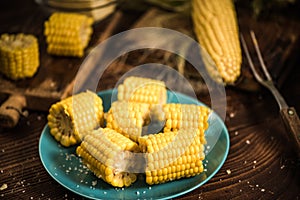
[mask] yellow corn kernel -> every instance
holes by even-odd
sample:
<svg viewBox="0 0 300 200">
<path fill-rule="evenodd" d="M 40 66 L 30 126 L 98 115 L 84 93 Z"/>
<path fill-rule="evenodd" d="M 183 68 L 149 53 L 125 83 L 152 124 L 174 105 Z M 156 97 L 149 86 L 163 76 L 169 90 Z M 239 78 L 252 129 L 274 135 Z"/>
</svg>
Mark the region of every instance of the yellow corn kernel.
<svg viewBox="0 0 300 200">
<path fill-rule="evenodd" d="M 219 82 L 223 80 L 225 84 L 233 84 L 240 75 L 242 58 L 239 37 L 237 18 L 233 0 L 217 0 L 213 1 L 199 0 L 192 0 L 192 18 L 194 26 L 194 31 L 198 40 L 202 46 L 210 56 L 216 65 L 216 70 L 208 60 L 204 59 L 208 71 L 215 80 Z"/>
<path fill-rule="evenodd" d="M 179 131 L 167 132 L 151 135 L 144 136 L 139 139 L 140 148 L 146 155 L 146 169 L 145 167 L 146 175 L 146 182 L 151 185 L 154 184 L 158 184 L 186 177 L 194 176 L 200 174 L 203 170 L 202 160 L 204 159 L 204 144 L 200 142 L 204 134 L 205 128 L 201 132 L 197 129 L 180 129 Z M 158 146 L 157 150 L 153 150 L 153 144 L 156 144 Z M 189 157 L 190 159 L 186 158 Z"/>
<path fill-rule="evenodd" d="M 183 129 L 195 128 L 200 130 L 205 129 L 208 127 L 207 119 L 208 119 L 209 110 L 207 107 L 191 104 L 185 104 L 172 103 L 168 104 L 164 104 L 162 109 L 165 117 L 165 121 L 164 132 L 175 131 Z"/>
<path fill-rule="evenodd" d="M 74 95 L 52 105 L 49 110 L 48 121 L 48 125 L 51 133 L 57 141 L 59 141 L 62 145 L 67 147 L 81 142 L 81 141 L 87 132 L 103 125 L 104 115 L 103 110 L 102 99 L 94 93 L 89 91 Z"/>
<path fill-rule="evenodd" d="M 38 42 L 35 36 L 31 35 L 27 35 L 20 33 L 19 34 L 13 35 L 6 34 L 2 34 L 0 38 L 0 72 L 9 78 L 14 80 L 21 79 L 29 77 L 29 78 L 33 76 L 36 72 L 39 66 L 39 55 Z"/>
<path fill-rule="evenodd" d="M 84 54 L 84 50 L 86 46 L 87 46 L 93 31 L 91 26 L 93 22 L 93 18 L 80 14 L 70 13 L 56 12 L 51 15 L 48 20 L 44 24 L 44 33 L 48 47 L 47 46 L 47 51 L 49 54 L 67 56 L 73 56 L 82 57 Z"/>
<path fill-rule="evenodd" d="M 136 181 L 136 174 L 128 172 L 128 168 L 132 167 L 133 163 L 129 162 L 131 154 L 127 152 L 138 152 L 139 148 L 137 144 L 124 136 L 111 129 L 107 128 L 104 129 L 100 128 L 100 129 L 93 131 L 86 135 L 82 143 L 76 150 L 77 155 L 83 159 L 83 161 L 96 176 L 115 187 L 120 187 L 129 186 Z"/>
<path fill-rule="evenodd" d="M 123 83 L 118 86 L 118 100 L 123 100 L 137 102 L 141 103 L 156 104 L 165 104 L 167 99 L 167 92 L 165 84 L 163 81 L 155 80 L 154 79 L 133 76 L 126 78 Z"/>
<path fill-rule="evenodd" d="M 107 114 L 106 119 L 106 126 L 113 129 L 135 141 L 139 140 L 138 139 L 141 135 L 143 126 L 147 123 L 149 116 L 150 107 L 149 104 L 132 102 L 126 101 L 117 101 L 113 102 L 110 109 Z"/>
</svg>

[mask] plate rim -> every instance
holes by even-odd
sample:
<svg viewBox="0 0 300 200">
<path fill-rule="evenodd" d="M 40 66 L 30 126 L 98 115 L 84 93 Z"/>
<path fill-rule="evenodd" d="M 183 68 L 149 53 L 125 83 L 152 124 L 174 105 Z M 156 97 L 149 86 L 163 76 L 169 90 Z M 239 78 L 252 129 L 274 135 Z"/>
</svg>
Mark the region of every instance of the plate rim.
<svg viewBox="0 0 300 200">
<path fill-rule="evenodd" d="M 164 198 L 157 198 L 162 200 L 164 199 L 168 199 L 178 197 L 188 193 L 200 187 L 208 182 L 213 177 L 217 174 L 224 164 L 227 159 L 229 153 L 230 145 L 230 138 L 228 130 L 225 124 L 221 119 L 218 114 L 213 111 L 216 116 L 222 127 L 222 131 L 224 131 L 224 135 L 226 140 L 226 145 L 225 149 L 224 156 L 221 161 L 213 172 L 202 181 L 186 190 L 182 191 L 178 193 L 163 197 Z M 51 177 L 62 186 L 72 192 L 86 198 L 93 199 L 99 199 L 98 197 L 94 197 L 86 194 L 84 194 L 69 187 L 53 174 L 45 162 L 42 155 L 42 140 L 44 139 L 46 131 L 48 128 L 50 132 L 50 130 L 47 124 L 47 122 L 41 133 L 39 140 L 39 155 L 40 161 L 41 161 L 44 168 Z M 188 101 L 192 101 L 194 103 L 202 105 L 206 106 L 208 106 L 197 99 L 194 98 L 182 93 L 174 91 L 170 91 L 180 96 L 187 99 Z M 108 90 L 104 90 L 97 92 L 98 96 L 102 95 L 106 95 L 111 93 L 116 92 L 116 89 L 106 89 Z M 200 176 L 202 174 L 200 174 L 196 176 Z"/>
</svg>

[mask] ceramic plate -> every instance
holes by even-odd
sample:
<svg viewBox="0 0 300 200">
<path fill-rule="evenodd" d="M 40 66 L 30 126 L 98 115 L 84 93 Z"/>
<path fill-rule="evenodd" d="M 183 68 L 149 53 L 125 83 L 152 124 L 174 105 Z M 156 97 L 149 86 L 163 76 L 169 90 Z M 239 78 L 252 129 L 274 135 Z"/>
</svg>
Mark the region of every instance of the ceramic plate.
<svg viewBox="0 0 300 200">
<path fill-rule="evenodd" d="M 42 163 L 47 171 L 55 180 L 68 189 L 82 196 L 93 199 L 164 199 L 173 198 L 187 193 L 199 187 L 204 184 L 213 177 L 225 162 L 229 149 L 229 134 L 222 120 L 213 111 L 209 118 L 210 127 L 205 133 L 207 138 L 206 153 L 206 158 L 204 161 L 205 171 L 199 175 L 191 178 L 182 179 L 158 185 L 154 185 L 150 186 L 146 184 L 143 175 L 139 176 L 137 181 L 134 184 L 127 188 L 116 189 L 103 181 L 95 177 L 80 161 L 75 152 L 76 147 L 66 148 L 58 144 L 50 134 L 48 125 L 46 125 L 41 134 L 39 145 L 39 152 Z M 168 102 L 176 102 L 203 105 L 204 104 L 195 99 L 183 94 L 168 91 Z M 113 90 L 107 90 L 98 93 L 105 103 L 104 104 L 105 111 L 109 110 Z"/>
</svg>

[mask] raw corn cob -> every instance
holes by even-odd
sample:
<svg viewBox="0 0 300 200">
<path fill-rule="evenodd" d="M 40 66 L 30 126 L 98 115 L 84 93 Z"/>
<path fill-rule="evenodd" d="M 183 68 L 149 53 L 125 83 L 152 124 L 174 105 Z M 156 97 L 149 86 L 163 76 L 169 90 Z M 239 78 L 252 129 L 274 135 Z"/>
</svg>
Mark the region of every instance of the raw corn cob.
<svg viewBox="0 0 300 200">
<path fill-rule="evenodd" d="M 81 142 L 87 132 L 91 130 L 95 129 L 103 125 L 104 115 L 103 110 L 102 99 L 94 93 L 90 91 L 86 91 L 67 98 L 57 103 L 52 105 L 49 111 L 48 120 L 48 125 L 50 129 L 50 133 L 53 135 L 56 140 L 60 142 L 63 146 L 67 147 Z"/>
<path fill-rule="evenodd" d="M 39 66 L 39 53 L 38 42 L 35 36 L 31 35 L 26 35 L 22 33 L 14 35 L 15 34 L 8 35 L 10 34 L 2 34 L 0 38 L 0 72 L 9 78 L 14 80 L 21 79 L 29 77 L 29 78 L 33 76 L 36 72 Z"/>
<path fill-rule="evenodd" d="M 164 128 L 164 132 L 175 131 L 192 128 L 199 129 L 206 129 L 208 125 L 207 123 L 204 123 L 204 121 L 207 121 L 209 112 L 210 112 L 208 108 L 203 106 L 192 104 L 187 104 L 169 103 L 171 104 L 167 104 L 163 105 L 162 115 L 164 115 L 165 124 Z"/>
<path fill-rule="evenodd" d="M 130 163 L 131 152 L 138 152 L 139 148 L 137 144 L 126 137 L 111 129 L 108 128 L 100 129 L 91 132 L 90 134 L 86 135 L 81 145 L 77 147 L 76 151 L 77 155 L 83 159 L 83 161 L 89 168 L 97 177 L 102 179 L 109 184 L 115 187 L 122 187 L 130 185 L 137 180 L 136 174 L 130 172 L 126 170 L 137 163 Z"/>
<path fill-rule="evenodd" d="M 135 102 L 153 104 L 165 104 L 167 99 L 167 92 L 165 84 L 163 81 L 156 80 L 148 78 L 139 77 L 133 76 L 126 78 L 123 83 L 118 86 L 118 100 L 134 101 Z"/>
<path fill-rule="evenodd" d="M 135 141 L 137 141 L 139 137 L 140 137 L 142 133 L 142 129 L 145 124 L 147 124 L 149 119 L 150 105 L 145 103 L 140 103 L 125 101 L 116 101 L 112 103 L 111 107 L 106 116 L 106 126 L 115 130 L 129 138 Z"/>
<path fill-rule="evenodd" d="M 237 18 L 233 0 L 215 0 L 211 1 L 203 0 L 192 0 L 192 16 L 194 27 L 194 31 L 200 44 L 207 52 L 214 62 L 217 69 L 215 70 L 213 65 L 208 60 L 210 59 L 204 59 L 208 71 L 215 80 L 219 82 L 223 82 L 226 84 L 234 84 L 234 83 L 240 75 L 242 58 L 239 37 Z"/>
<path fill-rule="evenodd" d="M 144 136 L 139 139 L 139 143 L 142 150 L 145 154 L 146 158 L 146 166 L 145 171 L 146 179 L 146 183 L 151 185 L 154 184 L 158 184 L 178 179 L 185 177 L 189 177 L 197 175 L 203 172 L 204 168 L 202 162 L 205 157 L 204 150 L 204 146 L 205 140 L 203 141 L 205 129 L 180 129 L 179 131 L 169 132 L 162 133 Z M 207 125 L 203 125 L 203 127 L 207 127 Z"/>
<path fill-rule="evenodd" d="M 82 57 L 84 54 L 84 50 L 88 44 L 90 38 L 93 31 L 91 26 L 93 22 L 92 18 L 81 14 L 69 13 L 64 13 L 58 12 L 52 14 L 49 19 L 49 20 L 44 23 L 44 34 L 46 38 L 47 45 L 47 51 L 49 54 L 65 56 L 73 56 Z"/>
</svg>

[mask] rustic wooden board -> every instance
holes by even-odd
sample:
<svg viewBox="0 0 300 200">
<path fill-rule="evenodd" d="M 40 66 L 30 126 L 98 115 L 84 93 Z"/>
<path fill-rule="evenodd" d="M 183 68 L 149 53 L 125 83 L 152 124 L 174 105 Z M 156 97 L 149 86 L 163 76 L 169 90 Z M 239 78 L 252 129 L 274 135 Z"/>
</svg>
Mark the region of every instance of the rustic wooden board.
<svg viewBox="0 0 300 200">
<path fill-rule="evenodd" d="M 26 97 L 27 105 L 27 109 L 47 111 L 51 104 L 71 94 L 72 92 L 72 84 L 81 65 L 85 57 L 80 58 L 74 57 L 67 57 L 53 56 L 46 53 L 46 48 L 45 38 L 43 34 L 44 21 L 49 17 L 50 13 L 40 9 L 35 9 L 23 23 L 22 17 L 17 23 L 24 24 L 16 29 L 15 26 L 7 27 L 1 30 L 0 34 L 5 33 L 17 33 L 21 32 L 34 35 L 38 38 L 40 55 L 40 65 L 36 74 L 31 78 L 15 81 L 11 80 L 0 74 L 0 95 L 8 95 L 6 96 L 17 94 L 22 95 Z M 110 16 L 94 25 L 94 32 L 98 33 L 94 39 L 93 37 L 86 51 L 86 56 L 90 49 L 102 40 L 110 36 L 112 29 L 108 29 L 108 33 L 104 28 L 111 20 Z M 0 22 L 4 22 L 5 18 L 0 18 Z M 31 21 L 30 29 L 28 27 L 28 21 Z M 27 11 L 31 13 L 31 10 Z M 103 34 L 105 35 L 99 38 Z"/>
</svg>

